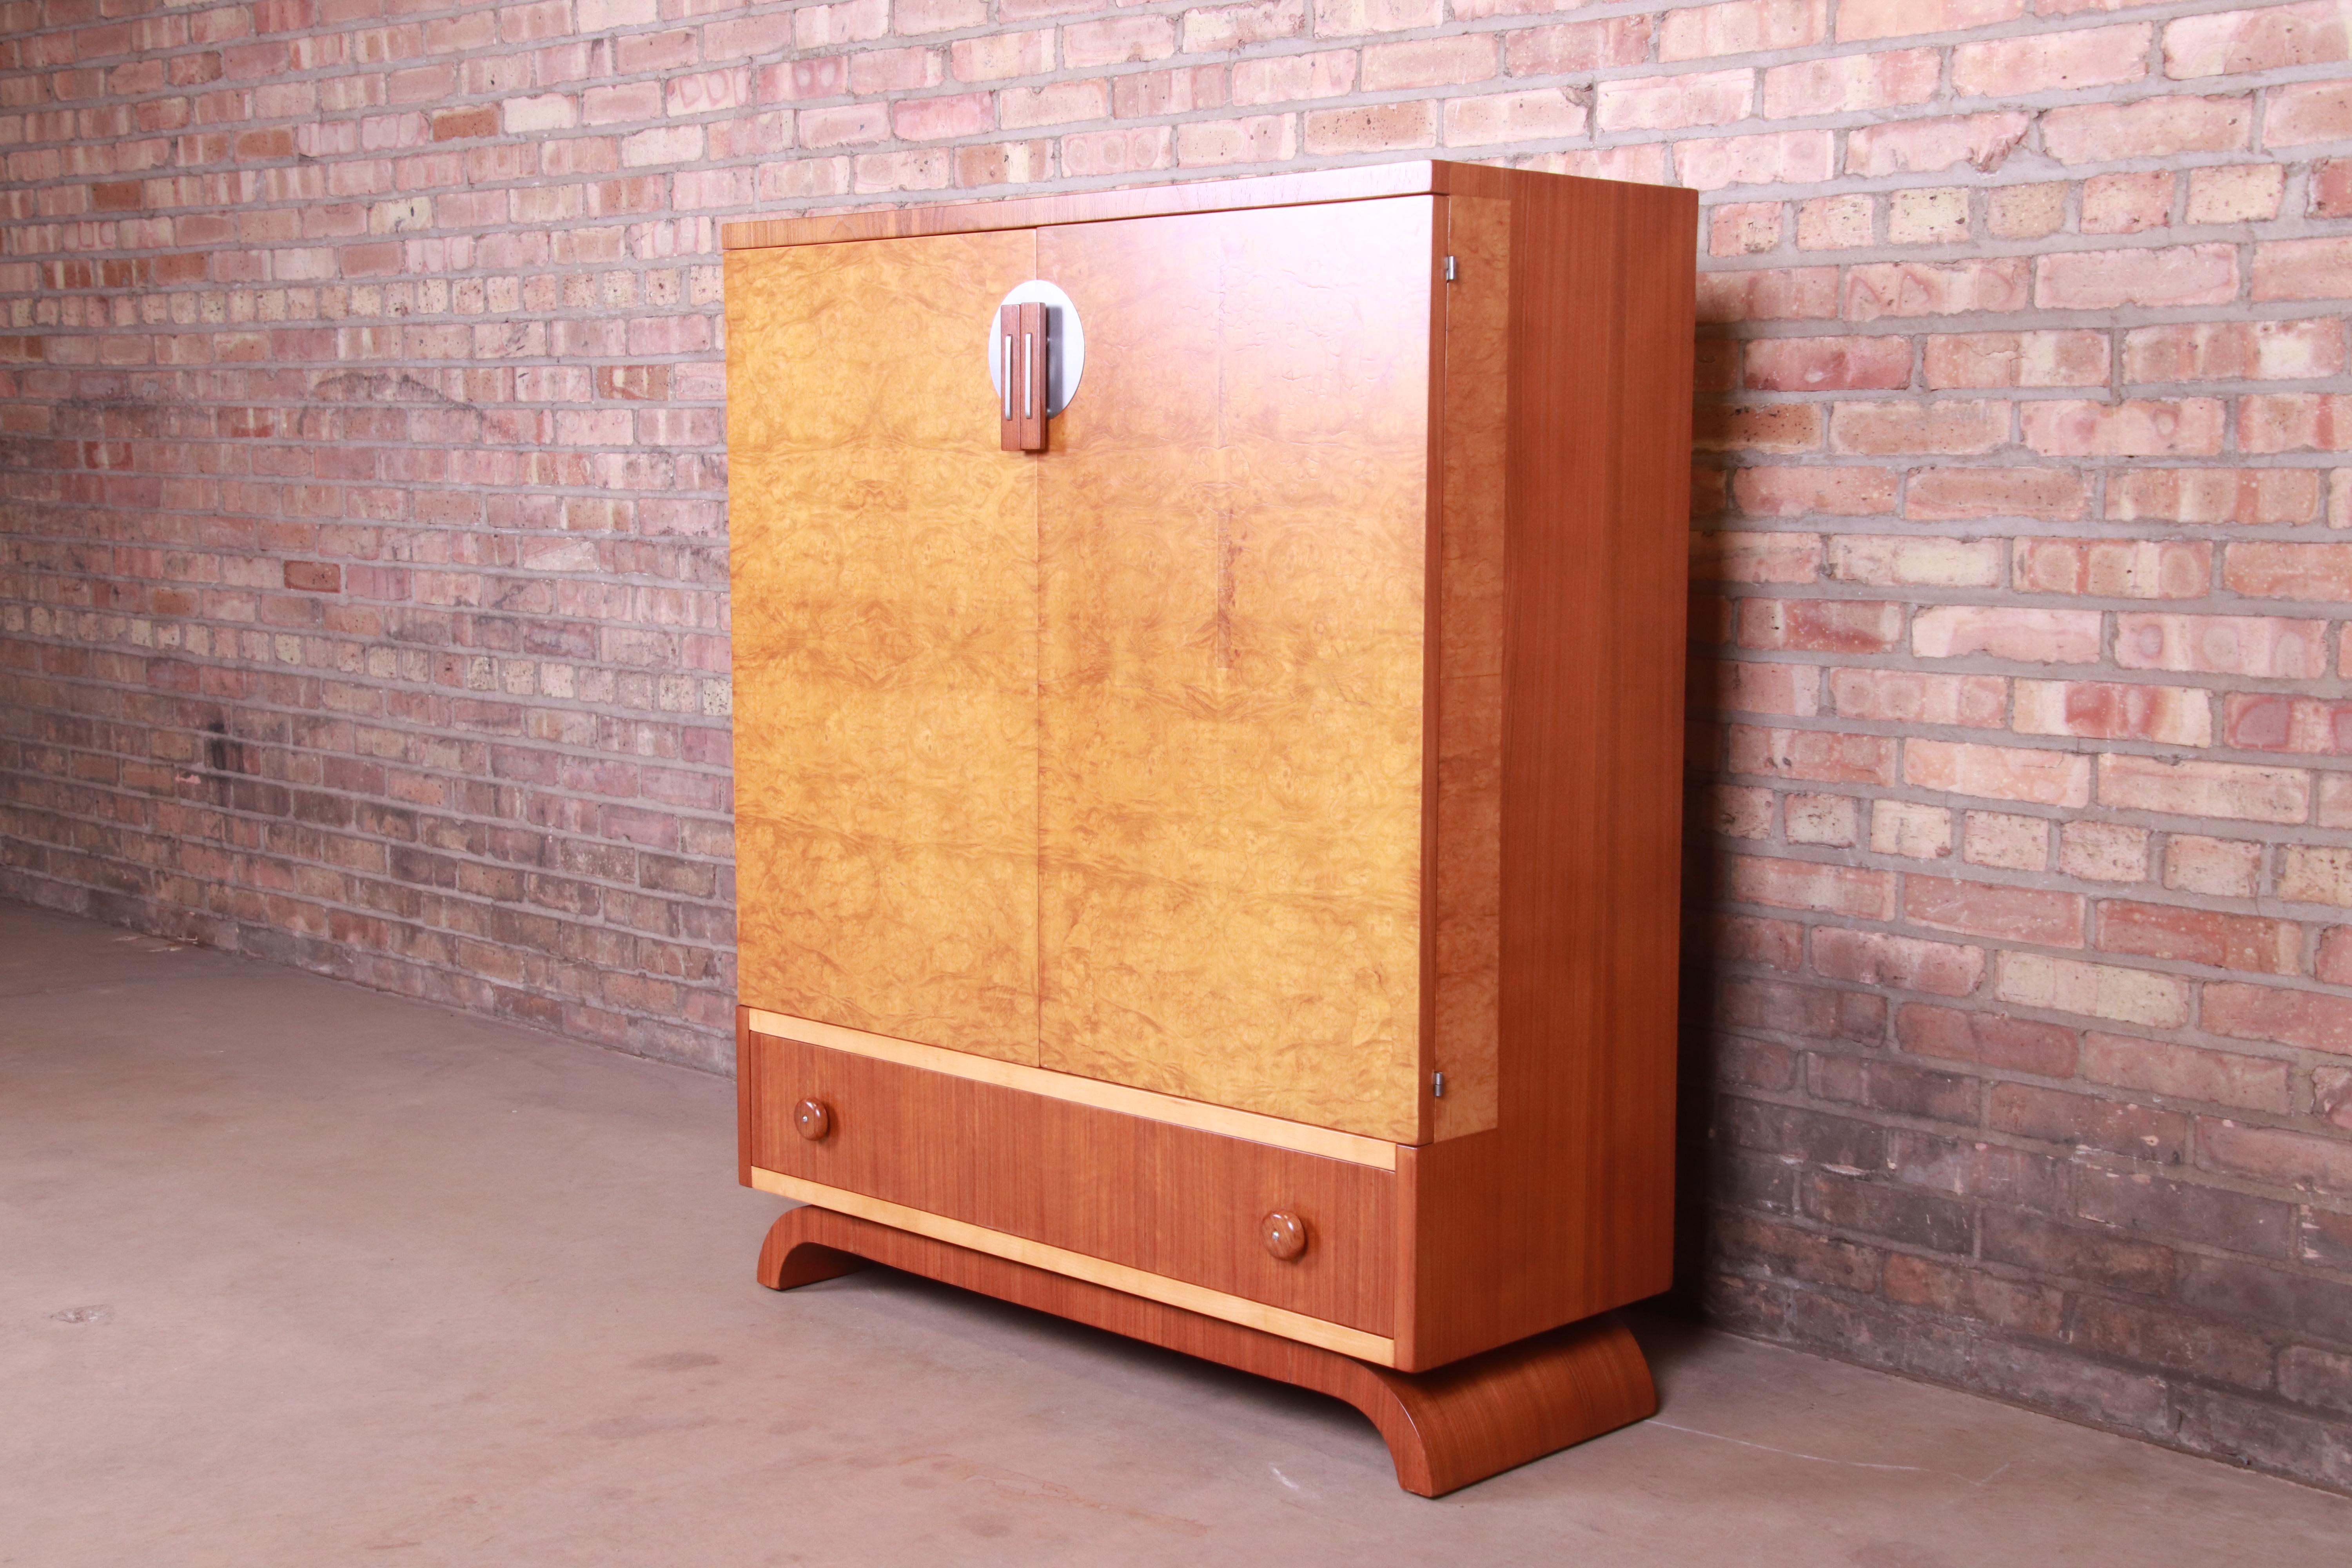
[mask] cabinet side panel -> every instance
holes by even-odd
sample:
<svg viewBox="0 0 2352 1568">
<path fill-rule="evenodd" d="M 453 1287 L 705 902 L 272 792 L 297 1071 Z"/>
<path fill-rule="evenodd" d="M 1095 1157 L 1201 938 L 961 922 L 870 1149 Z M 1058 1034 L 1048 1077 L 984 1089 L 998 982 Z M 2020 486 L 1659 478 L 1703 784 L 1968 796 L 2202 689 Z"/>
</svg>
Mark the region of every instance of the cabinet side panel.
<svg viewBox="0 0 2352 1568">
<path fill-rule="evenodd" d="M 1430 925 L 1434 952 L 1433 1068 L 1444 1075 L 1446 1093 L 1432 1103 L 1432 1135 L 1440 1140 L 1492 1128 L 1497 1123 L 1506 479 L 1511 207 L 1506 199 L 1450 196 L 1446 248 L 1455 276 L 1443 287 L 1445 312 L 1441 411 L 1443 468 L 1437 570 L 1435 720 L 1436 781 Z"/>
<path fill-rule="evenodd" d="M 1419 1136 L 1422 790 L 1427 515 L 1431 196 L 1100 224 L 1040 233 L 1040 273 L 1072 295 L 1087 333 L 1086 376 L 1042 467 L 1043 689 L 1042 1058 L 1049 1068 L 1401 1142 Z"/>
<path fill-rule="evenodd" d="M 1501 1120 L 1496 1130 L 1403 1152 L 1399 1179 L 1416 1184 L 1412 1347 L 1400 1347 L 1400 1366 L 1432 1366 L 1659 1291 L 1670 1283 L 1681 735 L 1696 200 L 1687 191 L 1521 174 L 1514 193 L 1502 838 Z"/>
<path fill-rule="evenodd" d="M 1034 1063 L 1036 1036 L 1036 458 L 999 450 L 999 413 L 985 367 L 989 331 L 1001 295 L 1033 273 L 1034 237 L 1013 231 L 740 253 L 728 258 L 730 484 L 740 998 L 752 1005 L 932 1044 Z"/>
</svg>

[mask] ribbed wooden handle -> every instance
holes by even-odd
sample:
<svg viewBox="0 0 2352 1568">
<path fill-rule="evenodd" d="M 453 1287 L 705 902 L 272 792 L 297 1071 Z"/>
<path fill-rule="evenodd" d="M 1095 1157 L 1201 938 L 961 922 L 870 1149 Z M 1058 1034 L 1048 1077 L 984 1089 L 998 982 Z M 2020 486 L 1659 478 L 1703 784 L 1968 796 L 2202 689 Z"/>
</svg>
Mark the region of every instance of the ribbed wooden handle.
<svg viewBox="0 0 2352 1568">
<path fill-rule="evenodd" d="M 832 1130 L 833 1121 L 831 1110 L 822 1100 L 810 1098 L 800 1100 L 794 1110 L 794 1122 L 796 1130 L 803 1138 L 813 1142 L 823 1141 Z"/>
<path fill-rule="evenodd" d="M 1306 1224 L 1297 1216 L 1286 1211 L 1276 1211 L 1266 1215 L 1261 1224 L 1261 1235 L 1268 1252 L 1276 1258 L 1286 1261 L 1297 1259 L 1306 1249 L 1308 1238 Z"/>
</svg>

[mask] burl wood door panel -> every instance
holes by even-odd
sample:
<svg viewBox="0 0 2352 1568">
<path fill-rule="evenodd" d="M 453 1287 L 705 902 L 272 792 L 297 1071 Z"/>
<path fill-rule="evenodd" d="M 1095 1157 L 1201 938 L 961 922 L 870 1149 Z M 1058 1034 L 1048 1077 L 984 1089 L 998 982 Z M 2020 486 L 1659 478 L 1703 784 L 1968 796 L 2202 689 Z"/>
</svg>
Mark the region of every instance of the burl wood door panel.
<svg viewBox="0 0 2352 1568">
<path fill-rule="evenodd" d="M 1225 1137 L 766 1035 L 751 1034 L 757 1095 L 745 1127 L 751 1164 L 1387 1337 L 1392 1333 L 1396 1218 L 1394 1173 Z M 1275 1210 L 1301 1215 L 1310 1235 L 1305 1254 L 1287 1262 L 1272 1258 L 1258 1235 L 1262 1218 Z M 814 1142 L 795 1131 L 793 1109 L 805 1097 L 822 1100 L 831 1112 L 828 1135 Z"/>
<path fill-rule="evenodd" d="M 1038 268 L 1077 301 L 1088 340 L 1085 382 L 1038 467 L 1042 587 L 1040 1060 L 1046 1067 L 1395 1141 L 1419 1136 L 1426 580 L 1429 563 L 1430 361 L 1433 198 L 1410 198 L 1051 227 L 1038 232 Z"/>
<path fill-rule="evenodd" d="M 988 329 L 1002 294 L 1034 273 L 1034 236 L 1016 231 L 731 253 L 728 258 L 730 501 L 740 996 L 751 1005 L 874 1032 L 1033 1063 L 1037 1056 L 1037 458 L 999 450 L 999 417 L 984 363 Z"/>
</svg>

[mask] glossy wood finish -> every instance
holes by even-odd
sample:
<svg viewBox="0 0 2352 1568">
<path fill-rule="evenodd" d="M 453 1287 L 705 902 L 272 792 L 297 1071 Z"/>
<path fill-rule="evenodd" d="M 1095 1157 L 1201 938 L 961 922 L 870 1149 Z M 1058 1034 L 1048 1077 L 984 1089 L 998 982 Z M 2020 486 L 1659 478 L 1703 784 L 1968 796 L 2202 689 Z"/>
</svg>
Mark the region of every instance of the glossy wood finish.
<svg viewBox="0 0 2352 1568">
<path fill-rule="evenodd" d="M 1506 616 L 1505 520 L 1510 309 L 1510 203 L 1492 197 L 1447 197 L 1441 248 L 1455 275 L 1440 291 L 1444 305 L 1435 396 L 1442 458 L 1431 538 L 1430 791 L 1424 875 L 1429 1068 L 1445 1075 L 1446 1094 L 1429 1102 L 1429 1137 L 1439 1140 L 1493 1128 L 1499 1119 L 1499 1043 L 1501 801 Z"/>
<path fill-rule="evenodd" d="M 1664 1290 L 1670 1282 L 1681 730 L 1696 198 L 1686 191 L 1524 174 L 1507 180 L 1512 205 L 1501 882 L 1500 1121 L 1493 1131 L 1403 1151 L 1399 1161 L 1412 1279 L 1399 1331 L 1401 1366 L 1431 1367 Z"/>
<path fill-rule="evenodd" d="M 1421 1135 L 1420 891 L 1433 199 L 1412 198 L 1089 225 L 1039 233 L 1039 270 L 1085 303 L 1087 376 L 1039 467 L 1042 587 L 1041 1065 L 1066 1071 L 1403 1142 Z"/>
<path fill-rule="evenodd" d="M 848 1273 L 868 1260 L 1342 1399 L 1372 1420 L 1390 1449 L 1401 1487 L 1424 1497 L 1437 1497 L 1654 1414 L 1658 1405 L 1644 1360 L 1629 1332 L 1612 1318 L 1594 1319 L 1420 1375 L 1404 1374 L 1319 1348 L 816 1207 L 790 1209 L 772 1225 L 761 1251 L 756 1276 L 769 1289 L 785 1289 Z"/>
<path fill-rule="evenodd" d="M 1018 232 L 951 236 L 894 244 L 739 252 L 729 257 L 729 428 L 740 980 L 742 999 L 760 1006 L 1027 1062 L 1036 1060 L 1036 460 L 1002 451 L 984 354 L 998 300 L 1034 271 L 1034 238 Z"/>
<path fill-rule="evenodd" d="M 752 1110 L 751 1165 L 1193 1285 L 1390 1339 L 1397 1274 L 1393 1173 L 1241 1141 L 757 1034 L 751 1042 L 764 1095 Z M 1268 1257 L 1258 1232 L 1263 1216 L 1277 1209 L 1301 1217 L 1317 1241 L 1303 1258 L 1286 1263 Z M 804 1140 L 793 1129 L 790 1108 L 804 1098 L 824 1101 L 833 1130 L 820 1143 Z"/>
<path fill-rule="evenodd" d="M 1398 1146 L 1391 1142 L 1069 1074 L 1047 1070 L 756 1009 L 739 1007 L 741 1030 L 795 1039 L 839 1050 L 1120 1113 L 1387 1171 L 1396 1168 Z M 739 1046 L 739 1062 L 749 1059 L 749 1044 Z"/>
<path fill-rule="evenodd" d="M 762 998 L 779 952 L 820 953 L 804 898 L 787 949 L 751 886 L 760 819 L 747 816 L 745 1001 L 839 1028 L 869 1061 L 911 1072 L 974 1048 L 1004 1058 L 939 1077 L 1005 1093 L 1022 1074 L 1063 1110 L 1151 1124 L 1086 1135 L 1118 1148 L 1104 1186 L 1128 1193 L 1134 1151 L 1175 1131 L 1216 1142 L 1209 1117 L 1315 1132 L 1373 1152 L 1391 1230 L 1385 1286 L 1352 1285 L 1354 1323 L 1378 1322 L 1401 1369 L 1437 1368 L 1659 1291 L 1669 1282 L 1681 679 L 1696 197 L 1690 193 L 1463 165 L 1423 164 L 763 226 L 793 247 L 835 234 L 950 233 L 906 244 L 1031 243 L 1036 259 L 971 284 L 978 324 L 1013 281 L 1043 275 L 1078 297 L 1090 337 L 1086 386 L 1039 456 L 983 455 L 1034 475 L 1032 556 L 1012 564 L 998 611 L 1033 642 L 1031 731 L 1012 714 L 960 755 L 953 777 L 998 800 L 1030 787 L 1032 938 L 991 943 L 1022 915 L 1006 834 L 956 837 L 961 890 L 915 902 L 910 931 L 869 942 L 877 910 L 839 894 L 852 968 L 910 988 L 861 1016 L 823 994 L 799 1005 Z M 1202 1188 L 1163 1166 L 1126 1196 L 1127 1216 L 1055 1231 L 1075 1256 L 1114 1245 L 1197 1280 L 1182 1228 Z M 883 619 L 842 628 L 847 646 L 885 704 L 957 689 L 919 660 L 904 679 L 883 655 L 950 616 L 882 599 Z M 775 1136 L 803 1088 L 780 1081 L 745 1029 L 743 1149 L 837 1150 Z M 896 1179 L 922 1208 L 931 1153 L 967 1127 L 955 1091 L 923 1083 Z M 1326 1263 L 1327 1219 L 1308 1210 L 1303 1259 L 1276 1264 L 1254 1232 L 1287 1198 L 1219 1187 L 1209 1200 L 1247 1216 L 1251 1268 L 1282 1271 Z M 1398 296 L 1409 250 L 1420 302 L 1350 322 L 1327 279 Z M 962 620 L 938 666 L 1016 671 L 987 630 Z M 774 728 L 819 730 L 818 799 L 852 764 L 812 707 Z M 947 774 L 891 762 L 877 790 L 911 778 L 919 804 Z M 835 889 L 835 840 L 805 833 L 819 889 Z M 856 849 L 948 843 L 887 824 Z M 991 1203 L 1025 1202 L 1018 1173 L 989 1179 Z M 775 721 L 738 691 L 739 734 Z M 1337 695 L 1356 706 L 1324 731 L 1315 705 Z M 978 398 L 989 395 L 976 351 L 956 348 Z M 1012 999 L 975 1029 L 973 997 Z"/>
<path fill-rule="evenodd" d="M 754 1168 L 751 1185 L 760 1190 L 958 1247 L 1051 1272 L 1387 1366 L 1395 1363 L 1395 1342 L 1385 1337 L 1067 1249 L 783 1173 Z"/>
</svg>

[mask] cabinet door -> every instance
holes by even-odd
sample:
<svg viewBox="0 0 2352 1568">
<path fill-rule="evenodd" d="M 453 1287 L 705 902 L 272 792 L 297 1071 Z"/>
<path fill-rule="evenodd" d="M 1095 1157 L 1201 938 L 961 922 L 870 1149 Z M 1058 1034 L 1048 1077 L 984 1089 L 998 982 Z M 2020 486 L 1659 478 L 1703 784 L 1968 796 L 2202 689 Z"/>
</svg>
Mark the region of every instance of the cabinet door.
<svg viewBox="0 0 2352 1568">
<path fill-rule="evenodd" d="M 1417 197 L 1074 226 L 1039 231 L 1038 270 L 1075 300 L 1087 337 L 1084 382 L 1038 467 L 1042 597 L 1041 1065 L 1365 1134 L 1410 1141 L 1418 1135 L 1423 944 L 1421 940 L 1433 198 Z"/>
<path fill-rule="evenodd" d="M 1037 458 L 999 450 L 999 418 L 983 357 L 999 298 L 1034 273 L 1034 234 L 1013 231 L 738 252 L 729 258 L 729 420 L 740 994 L 752 1006 L 1034 1064 L 1037 1039 Z"/>
</svg>

